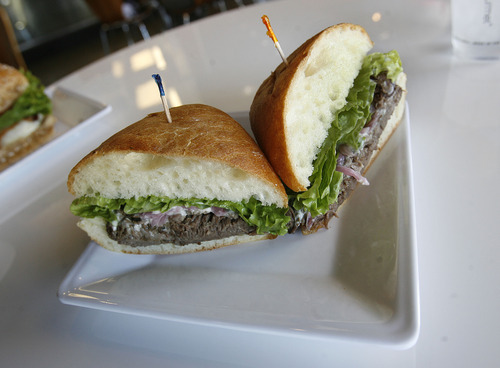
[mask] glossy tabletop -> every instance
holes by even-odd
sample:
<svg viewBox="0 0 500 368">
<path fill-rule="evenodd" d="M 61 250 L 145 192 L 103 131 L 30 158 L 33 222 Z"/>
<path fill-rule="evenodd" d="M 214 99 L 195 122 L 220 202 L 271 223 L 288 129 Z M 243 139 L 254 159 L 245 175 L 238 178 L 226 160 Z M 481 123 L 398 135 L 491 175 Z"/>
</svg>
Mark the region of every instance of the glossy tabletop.
<svg viewBox="0 0 500 368">
<path fill-rule="evenodd" d="M 500 120 L 498 112 L 500 97 L 500 60 L 478 61 L 460 59 L 453 54 L 450 31 L 450 6 L 448 1 L 410 0 L 315 0 L 311 1 L 285 0 L 264 2 L 213 16 L 166 32 L 115 53 L 60 80 L 48 89 L 72 90 L 107 107 L 98 119 L 63 136 L 52 151 L 46 150 L 11 175 L 1 175 L 0 212 L 0 367 L 9 367 L 259 367 L 494 367 L 500 360 L 499 338 L 500 282 L 497 269 L 500 261 L 500 197 L 496 189 L 500 180 Z M 240 329 L 229 326 L 161 319 L 62 304 L 57 295 L 61 283 L 90 243 L 86 235 L 75 226 L 76 219 L 67 210 L 72 198 L 64 187 L 68 172 L 79 159 L 113 133 L 149 113 L 162 108 L 152 73 L 161 73 L 170 104 L 205 103 L 229 112 L 246 113 L 258 86 L 281 61 L 259 18 L 267 13 L 285 53 L 289 53 L 305 40 L 326 27 L 341 22 L 357 23 L 365 27 L 375 44 L 374 51 L 398 50 L 408 77 L 408 144 L 411 162 L 418 263 L 418 339 L 404 349 L 342 338 L 326 339 L 304 337 L 299 334 L 267 333 L 266 329 Z"/>
</svg>

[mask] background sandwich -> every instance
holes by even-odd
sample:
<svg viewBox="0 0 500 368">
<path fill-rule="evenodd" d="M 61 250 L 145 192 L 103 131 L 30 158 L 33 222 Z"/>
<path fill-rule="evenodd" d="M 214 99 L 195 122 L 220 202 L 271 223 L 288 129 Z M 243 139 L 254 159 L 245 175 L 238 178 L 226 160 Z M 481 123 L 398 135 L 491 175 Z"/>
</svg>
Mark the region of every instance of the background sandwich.
<svg viewBox="0 0 500 368">
<path fill-rule="evenodd" d="M 287 233 L 287 197 L 284 187 L 255 142 L 243 128 L 227 114 L 213 107 L 198 104 L 181 106 L 170 109 L 172 123 L 168 123 L 164 112 L 154 113 L 118 132 L 81 160 L 71 171 L 68 178 L 68 190 L 77 197 L 71 205 L 71 211 L 82 219 L 77 223 L 95 241 L 105 248 L 118 252 L 142 254 L 168 254 L 201 251 L 239 243 L 273 238 Z"/>
<path fill-rule="evenodd" d="M 0 64 L 0 171 L 19 160 L 50 139 L 55 121 L 52 115 L 52 102 L 44 92 L 44 88 L 40 81 L 28 71 L 20 71 L 8 65 Z"/>
<path fill-rule="evenodd" d="M 367 54 L 374 45 L 363 28 L 353 24 L 339 24 L 326 29 L 305 42 L 288 57 L 288 66 L 283 63 L 262 83 L 255 96 L 250 109 L 251 126 L 257 141 L 273 167 L 288 189 L 291 222 L 288 226 L 291 233 L 300 228 L 306 235 L 327 226 L 330 219 L 353 191 L 358 182 L 368 184 L 363 174 L 387 141 L 401 120 L 404 112 L 406 78 L 397 52 Z"/>
</svg>

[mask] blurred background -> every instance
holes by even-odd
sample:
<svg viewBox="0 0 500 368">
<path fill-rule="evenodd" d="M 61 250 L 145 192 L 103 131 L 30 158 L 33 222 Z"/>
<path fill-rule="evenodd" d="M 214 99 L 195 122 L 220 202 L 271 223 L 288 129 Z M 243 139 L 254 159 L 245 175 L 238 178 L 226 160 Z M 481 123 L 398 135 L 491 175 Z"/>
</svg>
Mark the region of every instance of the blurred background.
<svg viewBox="0 0 500 368">
<path fill-rule="evenodd" d="M 169 29 L 215 14 L 259 2 L 259 0 L 0 0 L 0 62 L 27 68 L 47 86 L 70 73 L 110 53 Z"/>
</svg>

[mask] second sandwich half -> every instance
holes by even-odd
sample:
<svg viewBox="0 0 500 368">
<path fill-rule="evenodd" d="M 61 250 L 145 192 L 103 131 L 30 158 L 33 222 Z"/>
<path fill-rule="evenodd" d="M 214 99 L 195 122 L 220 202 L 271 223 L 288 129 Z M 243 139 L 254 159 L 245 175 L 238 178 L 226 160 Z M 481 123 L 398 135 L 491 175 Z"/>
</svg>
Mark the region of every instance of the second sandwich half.
<svg viewBox="0 0 500 368">
<path fill-rule="evenodd" d="M 171 109 L 172 123 L 168 123 L 164 112 L 154 113 L 118 132 L 81 160 L 71 171 L 68 178 L 68 189 L 76 197 L 71 206 L 72 213 L 82 218 L 78 224 L 95 241 L 105 248 L 119 252 L 141 254 L 168 254 L 201 251 L 239 243 L 273 238 L 287 233 L 287 197 L 284 187 L 257 145 L 244 129 L 228 115 L 218 109 L 204 105 L 185 105 Z"/>
</svg>

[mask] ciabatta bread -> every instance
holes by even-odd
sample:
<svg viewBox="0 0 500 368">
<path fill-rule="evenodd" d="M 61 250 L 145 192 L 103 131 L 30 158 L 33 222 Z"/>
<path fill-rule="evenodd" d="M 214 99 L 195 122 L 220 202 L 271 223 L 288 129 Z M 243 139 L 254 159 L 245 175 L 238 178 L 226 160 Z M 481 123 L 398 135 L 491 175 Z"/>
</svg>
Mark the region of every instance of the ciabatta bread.
<svg viewBox="0 0 500 368">
<path fill-rule="evenodd" d="M 260 149 L 247 132 L 227 114 L 210 106 L 195 104 L 171 108 L 172 123 L 168 123 L 164 112 L 153 113 L 138 122 L 127 127 L 107 140 L 81 160 L 70 172 L 67 183 L 69 191 L 77 197 L 101 195 L 106 198 L 135 198 L 152 196 L 174 198 L 200 198 L 239 202 L 255 198 L 266 206 L 274 205 L 281 208 L 288 207 L 288 200 L 284 187 Z M 96 242 L 105 248 L 113 251 L 138 254 L 171 254 L 193 252 L 218 248 L 229 245 L 252 241 L 275 238 L 273 234 L 245 234 L 204 241 L 198 241 L 182 245 L 170 243 L 151 244 L 142 246 L 122 244 L 108 236 L 105 219 L 98 217 L 81 219 L 78 225 Z"/>
<path fill-rule="evenodd" d="M 290 215 L 289 232 L 293 233 L 299 229 L 306 235 L 328 226 L 329 221 L 346 201 L 358 183 L 368 184 L 364 174 L 388 140 L 401 120 L 405 109 L 406 81 L 397 52 L 367 54 L 374 44 L 361 26 L 343 23 L 327 28 L 306 41 L 289 56 L 287 65 L 283 63 L 263 82 L 257 91 L 250 109 L 250 123 L 256 139 L 280 178 L 289 189 Z"/>
<path fill-rule="evenodd" d="M 345 105 L 347 96 L 360 69 L 364 58 L 373 44 L 363 27 L 350 24 L 340 24 L 327 28 L 308 40 L 292 53 L 288 59 L 288 67 L 283 63 L 262 83 L 255 96 L 250 109 L 250 121 L 257 140 L 271 164 L 286 186 L 297 192 L 306 190 L 309 186 L 309 177 L 313 171 L 313 162 L 327 134 L 335 113 Z"/>
<path fill-rule="evenodd" d="M 27 78 L 21 73 L 16 69 L 8 65 L 0 63 L 0 114 L 10 108 L 14 103 L 22 94 L 28 86 L 29 83 Z"/>
<path fill-rule="evenodd" d="M 287 207 L 287 197 L 282 184 L 272 169 L 262 152 L 245 130 L 227 114 L 213 107 L 202 105 L 184 105 L 171 109 L 173 123 L 168 123 L 164 112 L 153 113 L 140 121 L 127 127 L 107 140 L 99 147 L 90 153 L 71 170 L 68 180 L 69 192 L 78 197 L 99 194 L 107 198 L 123 198 L 140 197 L 149 195 L 187 198 L 191 197 L 237 201 L 254 197 L 266 205 L 275 204 L 281 207 Z"/>
</svg>

